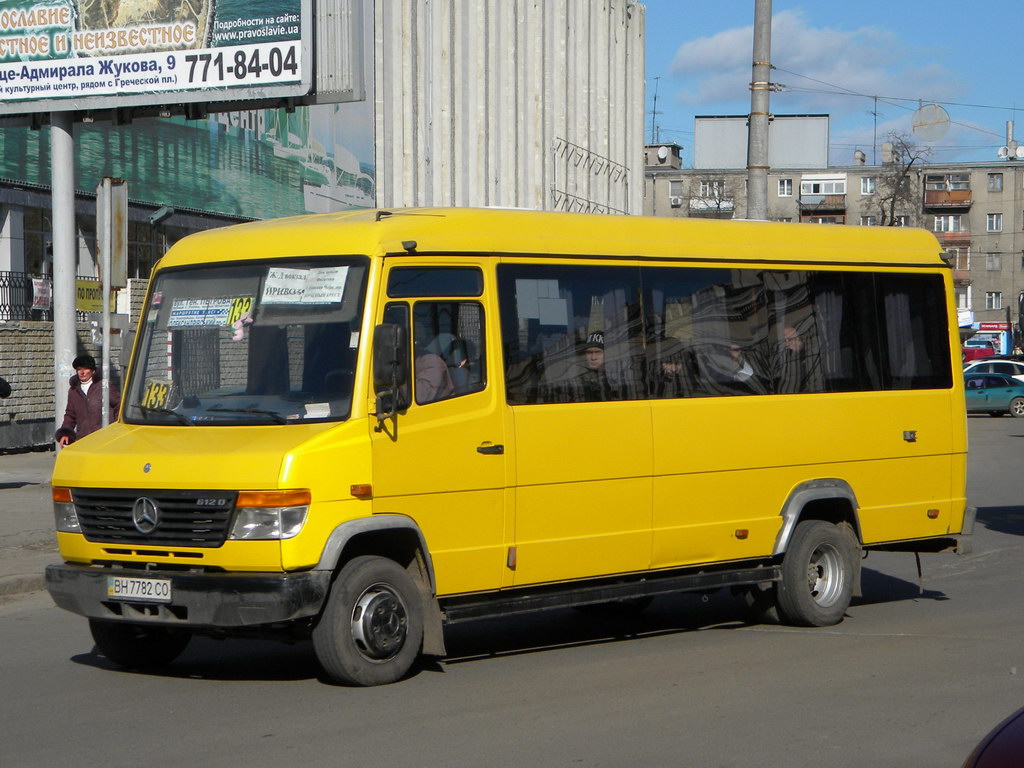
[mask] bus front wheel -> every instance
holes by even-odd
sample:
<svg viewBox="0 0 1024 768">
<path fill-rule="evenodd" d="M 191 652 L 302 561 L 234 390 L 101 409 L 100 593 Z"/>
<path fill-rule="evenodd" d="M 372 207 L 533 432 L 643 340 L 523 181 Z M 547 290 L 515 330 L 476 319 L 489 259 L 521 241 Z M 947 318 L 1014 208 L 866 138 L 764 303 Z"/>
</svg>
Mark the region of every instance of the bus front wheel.
<svg viewBox="0 0 1024 768">
<path fill-rule="evenodd" d="M 852 536 L 837 525 L 819 520 L 808 520 L 797 524 L 782 563 L 782 578 L 777 587 L 778 609 L 782 618 L 789 624 L 804 626 L 829 626 L 841 621 L 851 600 L 854 580 L 855 550 Z"/>
<path fill-rule="evenodd" d="M 340 571 L 333 585 L 322 615 L 313 631 L 313 644 L 318 659 L 328 676 L 340 683 L 358 686 L 384 685 L 401 679 L 408 671 L 419 654 L 423 633 L 422 609 L 417 588 L 409 573 L 393 560 L 374 556 L 359 556 L 348 562 Z"/>
</svg>

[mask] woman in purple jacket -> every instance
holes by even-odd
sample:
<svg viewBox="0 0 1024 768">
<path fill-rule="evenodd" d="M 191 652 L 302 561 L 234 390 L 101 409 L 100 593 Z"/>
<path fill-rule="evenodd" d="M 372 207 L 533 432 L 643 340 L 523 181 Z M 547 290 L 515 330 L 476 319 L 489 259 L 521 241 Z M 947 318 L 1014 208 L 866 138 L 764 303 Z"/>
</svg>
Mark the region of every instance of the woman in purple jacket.
<svg viewBox="0 0 1024 768">
<path fill-rule="evenodd" d="M 76 440 L 100 429 L 102 425 L 102 386 L 96 367 L 96 360 L 88 354 L 75 357 L 73 365 L 76 372 L 70 379 L 70 386 L 67 405 L 62 425 L 55 433 L 55 438 L 61 446 L 65 446 Z M 109 390 L 110 420 L 116 420 L 121 397 L 117 389 L 111 381 L 108 385 Z"/>
</svg>

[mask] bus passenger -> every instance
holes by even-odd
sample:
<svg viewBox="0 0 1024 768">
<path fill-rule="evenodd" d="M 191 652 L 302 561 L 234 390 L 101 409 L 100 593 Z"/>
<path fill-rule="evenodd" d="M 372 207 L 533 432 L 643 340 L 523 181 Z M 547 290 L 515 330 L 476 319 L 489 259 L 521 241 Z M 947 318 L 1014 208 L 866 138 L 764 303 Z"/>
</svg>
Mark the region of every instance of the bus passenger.
<svg viewBox="0 0 1024 768">
<path fill-rule="evenodd" d="M 605 355 L 604 334 L 600 330 L 589 334 L 582 351 L 582 370 L 573 378 L 572 387 L 575 401 L 580 402 L 616 400 L 621 398 L 617 389 L 610 382 L 607 373 Z"/>
<path fill-rule="evenodd" d="M 448 398 L 453 394 L 454 388 L 447 365 L 442 357 L 418 345 L 414 366 L 417 404 L 425 404 Z"/>
</svg>

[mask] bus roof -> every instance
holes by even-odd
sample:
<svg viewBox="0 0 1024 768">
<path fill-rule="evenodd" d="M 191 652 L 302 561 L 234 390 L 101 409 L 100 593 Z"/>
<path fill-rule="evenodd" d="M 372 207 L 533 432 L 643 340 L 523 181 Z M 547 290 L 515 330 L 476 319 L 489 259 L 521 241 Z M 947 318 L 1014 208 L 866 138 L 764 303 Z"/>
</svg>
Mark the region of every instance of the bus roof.
<svg viewBox="0 0 1024 768">
<path fill-rule="evenodd" d="M 749 262 L 836 264 L 892 266 L 943 266 L 940 244 L 931 233 L 917 228 L 856 226 L 584 214 L 477 208 L 408 208 L 388 210 L 365 210 L 300 216 L 254 222 L 201 232 L 180 240 L 163 259 L 160 267 L 274 256 L 424 254 L 544 255 L 573 257 L 597 256 L 651 260 L 674 259 Z"/>
</svg>

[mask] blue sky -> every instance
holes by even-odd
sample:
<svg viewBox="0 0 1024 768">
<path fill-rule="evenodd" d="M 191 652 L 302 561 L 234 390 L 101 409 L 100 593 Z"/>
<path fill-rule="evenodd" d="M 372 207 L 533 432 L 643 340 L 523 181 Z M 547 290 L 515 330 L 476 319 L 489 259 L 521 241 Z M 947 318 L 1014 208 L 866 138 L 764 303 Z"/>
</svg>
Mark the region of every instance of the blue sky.
<svg viewBox="0 0 1024 768">
<path fill-rule="evenodd" d="M 1006 121 L 1015 119 L 1015 139 L 1024 145 L 1024 73 L 1021 32 L 1024 8 L 1018 0 L 984 0 L 952 7 L 932 0 L 856 0 L 773 0 L 772 81 L 783 86 L 782 92 L 771 94 L 771 111 L 776 114 L 830 113 L 830 157 L 833 164 L 852 164 L 854 150 L 863 149 L 871 164 L 873 151 L 891 130 L 911 134 L 912 117 L 919 104 L 937 103 L 949 113 L 950 125 L 945 137 L 930 143 L 932 162 L 997 160 L 996 150 L 1006 143 Z M 694 115 L 736 115 L 749 113 L 754 0 L 641 0 L 646 8 L 646 93 L 645 136 L 650 141 L 656 87 L 658 140 L 683 145 L 686 165 L 691 161 Z"/>
</svg>

